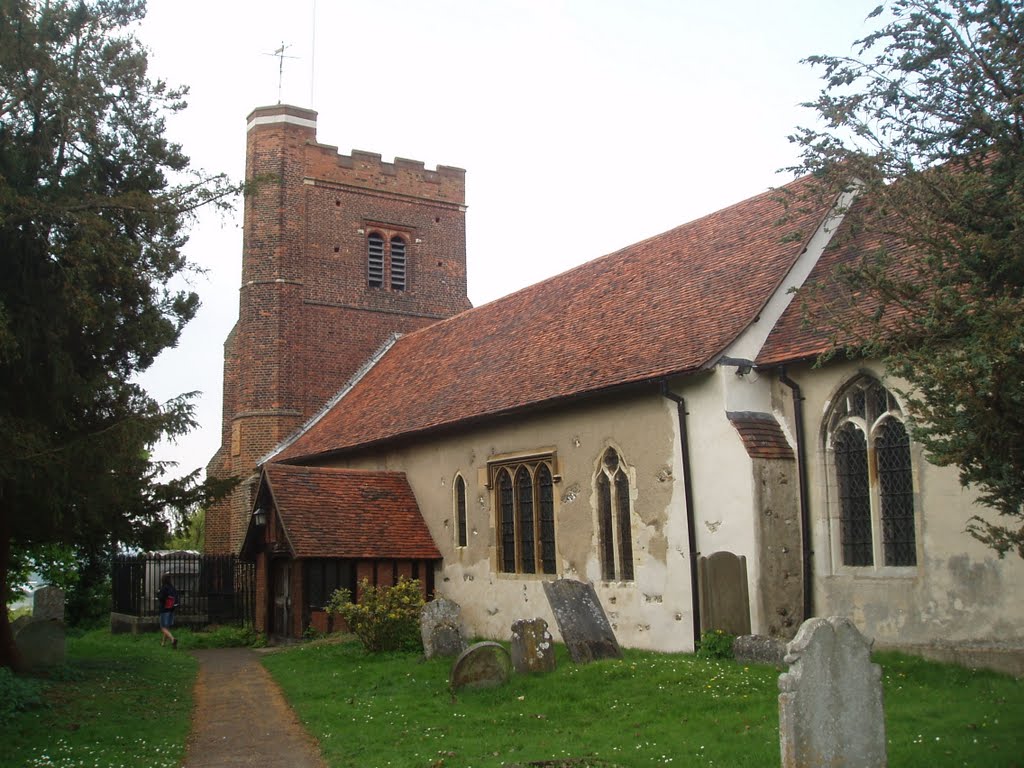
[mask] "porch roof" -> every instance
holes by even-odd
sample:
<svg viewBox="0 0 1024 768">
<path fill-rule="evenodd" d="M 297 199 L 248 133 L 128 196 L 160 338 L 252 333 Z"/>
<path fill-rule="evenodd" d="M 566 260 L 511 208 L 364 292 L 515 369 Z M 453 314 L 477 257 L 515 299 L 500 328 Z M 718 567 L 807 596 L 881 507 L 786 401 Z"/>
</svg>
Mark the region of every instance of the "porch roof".
<svg viewBox="0 0 1024 768">
<path fill-rule="evenodd" d="M 292 555 L 296 558 L 440 559 L 441 555 L 422 516 L 412 490 L 404 473 L 398 472 L 327 468 L 272 464 L 264 467 L 263 482 L 270 494 Z"/>
</svg>

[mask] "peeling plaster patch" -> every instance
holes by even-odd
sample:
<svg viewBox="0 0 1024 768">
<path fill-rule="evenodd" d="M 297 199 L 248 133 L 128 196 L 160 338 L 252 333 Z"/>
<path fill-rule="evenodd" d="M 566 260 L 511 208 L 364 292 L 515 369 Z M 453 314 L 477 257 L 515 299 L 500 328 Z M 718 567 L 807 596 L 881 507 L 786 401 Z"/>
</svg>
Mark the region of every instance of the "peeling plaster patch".
<svg viewBox="0 0 1024 768">
<path fill-rule="evenodd" d="M 475 578 L 472 574 L 468 573 L 464 573 L 463 576 L 464 582 L 470 582 L 475 580 Z"/>
<path fill-rule="evenodd" d="M 579 484 L 575 483 L 568 488 L 567 488 L 561 499 L 563 504 L 570 504 L 576 500 L 580 492 Z"/>
<path fill-rule="evenodd" d="M 715 533 L 722 524 L 722 520 L 713 521 L 705 520 L 704 523 L 707 528 L 711 533 Z"/>
<path fill-rule="evenodd" d="M 650 624 L 636 624 L 636 632 L 641 633 L 650 630 Z"/>
<path fill-rule="evenodd" d="M 666 466 L 662 468 L 657 472 L 656 477 L 658 481 L 663 483 L 673 479 L 673 474 L 671 468 Z"/>
<path fill-rule="evenodd" d="M 443 477 L 442 476 L 440 484 L 442 488 L 446 486 L 446 479 Z"/>
<path fill-rule="evenodd" d="M 489 616 L 496 616 L 500 611 L 500 609 L 496 608 L 490 608 L 486 611 Z"/>
<path fill-rule="evenodd" d="M 574 446 L 574 447 L 579 448 L 581 445 L 581 441 L 579 437 L 578 436 L 574 436 L 572 441 Z"/>
<path fill-rule="evenodd" d="M 472 533 L 473 536 L 477 536 L 478 534 L 478 530 L 475 528 L 473 528 L 471 533 Z"/>
<path fill-rule="evenodd" d="M 650 603 L 657 603 L 659 604 L 663 602 L 663 596 L 660 594 L 649 594 L 645 593 L 644 598 L 645 602 Z"/>
<path fill-rule="evenodd" d="M 648 545 L 648 550 L 652 558 L 656 559 L 664 563 L 667 559 L 668 543 L 667 537 L 662 534 L 651 535 Z"/>
<path fill-rule="evenodd" d="M 449 519 L 445 519 L 443 522 L 443 527 L 447 530 L 449 527 Z"/>
<path fill-rule="evenodd" d="M 478 496 L 478 503 L 481 509 L 487 508 L 486 507 L 486 503 L 485 499 L 483 495 Z"/>
<path fill-rule="evenodd" d="M 683 614 L 680 612 L 676 612 L 674 617 L 676 622 L 682 621 L 683 619 Z"/>
</svg>

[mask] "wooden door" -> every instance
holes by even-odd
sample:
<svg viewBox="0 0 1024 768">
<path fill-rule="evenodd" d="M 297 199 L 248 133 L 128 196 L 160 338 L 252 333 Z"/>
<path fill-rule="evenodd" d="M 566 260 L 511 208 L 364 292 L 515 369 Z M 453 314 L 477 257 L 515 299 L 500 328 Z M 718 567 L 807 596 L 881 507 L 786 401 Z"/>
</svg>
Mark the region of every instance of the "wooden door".
<svg viewBox="0 0 1024 768">
<path fill-rule="evenodd" d="M 290 590 L 290 561 L 275 561 L 274 566 L 273 616 L 272 633 L 279 636 L 290 636 L 290 609 L 291 605 Z"/>
</svg>

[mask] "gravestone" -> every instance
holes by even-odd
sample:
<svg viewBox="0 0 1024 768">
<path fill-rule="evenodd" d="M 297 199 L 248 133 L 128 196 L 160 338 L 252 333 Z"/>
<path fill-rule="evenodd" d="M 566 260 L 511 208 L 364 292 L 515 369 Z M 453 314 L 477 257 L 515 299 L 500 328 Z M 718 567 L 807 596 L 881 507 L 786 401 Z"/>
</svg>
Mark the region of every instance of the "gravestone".
<svg viewBox="0 0 1024 768">
<path fill-rule="evenodd" d="M 65 628 L 63 622 L 55 619 L 41 620 L 34 619 L 20 627 L 14 639 L 23 663 L 29 671 L 64 665 L 65 661 Z"/>
<path fill-rule="evenodd" d="M 458 603 L 444 598 L 437 598 L 423 606 L 420 612 L 421 635 L 425 657 L 429 659 L 439 656 L 456 656 L 466 650 L 466 642 L 462 632 L 461 609 Z"/>
<path fill-rule="evenodd" d="M 780 745 L 783 768 L 878 768 L 887 766 L 881 668 L 870 661 L 871 644 L 846 617 L 808 618 L 788 646 L 785 661 L 791 669 L 779 676 L 779 701 Z"/>
<path fill-rule="evenodd" d="M 763 635 L 742 635 L 735 638 L 733 645 L 733 656 L 736 661 L 771 664 L 782 666 L 786 652 L 786 644 L 779 639 Z"/>
<path fill-rule="evenodd" d="M 33 606 L 32 615 L 33 619 L 44 620 L 53 619 L 64 622 L 65 596 L 64 591 L 58 587 L 47 585 L 36 589 L 33 594 Z"/>
<path fill-rule="evenodd" d="M 701 632 L 720 630 L 733 635 L 745 635 L 751 632 L 746 562 L 746 558 L 724 550 L 698 559 L 698 578 L 700 593 Z"/>
<path fill-rule="evenodd" d="M 22 627 L 32 621 L 32 617 L 28 615 L 22 614 L 10 624 L 12 636 L 16 636 Z"/>
<path fill-rule="evenodd" d="M 512 668 L 508 651 L 499 643 L 484 641 L 470 646 L 457 658 L 452 667 L 450 675 L 450 686 L 453 691 L 469 688 L 483 688 L 504 685 L 510 679 Z"/>
<path fill-rule="evenodd" d="M 511 660 L 514 670 L 518 673 L 551 672 L 556 668 L 555 650 L 547 622 L 541 618 L 530 620 L 518 620 L 511 625 Z"/>
<path fill-rule="evenodd" d="M 574 663 L 585 663 L 604 658 L 622 658 L 622 653 L 592 584 L 569 579 L 560 579 L 552 582 L 544 581 L 543 586 L 563 639 Z"/>
</svg>

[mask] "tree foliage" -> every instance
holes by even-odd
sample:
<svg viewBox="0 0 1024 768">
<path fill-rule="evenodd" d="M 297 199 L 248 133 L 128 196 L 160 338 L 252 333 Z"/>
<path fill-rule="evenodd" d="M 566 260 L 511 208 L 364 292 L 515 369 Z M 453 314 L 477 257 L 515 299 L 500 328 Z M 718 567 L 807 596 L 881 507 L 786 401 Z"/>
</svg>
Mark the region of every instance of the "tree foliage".
<svg viewBox="0 0 1024 768">
<path fill-rule="evenodd" d="M 846 234 L 874 244 L 838 271 L 828 312 L 813 321 L 828 322 L 844 351 L 883 358 L 892 373 L 908 382 L 904 395 L 912 418 L 911 432 L 934 464 L 958 466 L 961 482 L 979 489 L 981 501 L 1002 517 L 973 517 L 967 531 L 1002 555 L 1014 549 L 1024 558 L 1024 161 L 1024 10 L 1019 2 L 996 0 L 895 0 L 871 14 L 881 27 L 856 43 L 852 56 L 814 56 L 807 61 L 823 70 L 824 88 L 812 106 L 818 117 L 817 127 L 799 129 L 792 139 L 801 145 L 804 160 L 798 170 L 821 176 L 831 194 L 857 188 L 860 198 L 847 212 Z"/>
<path fill-rule="evenodd" d="M 194 425 L 188 394 L 160 405 L 134 381 L 162 350 L 174 344 L 199 305 L 196 293 L 175 287 L 191 268 L 181 251 L 190 217 L 203 204 L 220 201 L 232 191 L 223 178 L 192 172 L 181 147 L 165 139 L 165 115 L 183 108 L 185 92 L 148 76 L 146 51 L 130 31 L 146 12 L 141 0 L 0 0 L 0 335 L 0 563 L 0 579 L 6 580 L 12 546 L 28 553 L 51 544 L 71 545 L 91 562 L 115 545 L 153 546 L 167 535 L 166 510 L 204 502 L 211 488 L 197 483 L 197 474 L 168 482 L 164 466 L 152 460 L 148 449 L 162 437 L 180 435 Z M 0 667 L 16 661 L 5 612 L 0 619 Z"/>
</svg>

